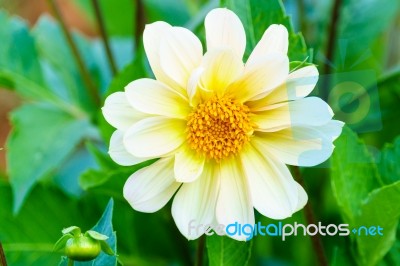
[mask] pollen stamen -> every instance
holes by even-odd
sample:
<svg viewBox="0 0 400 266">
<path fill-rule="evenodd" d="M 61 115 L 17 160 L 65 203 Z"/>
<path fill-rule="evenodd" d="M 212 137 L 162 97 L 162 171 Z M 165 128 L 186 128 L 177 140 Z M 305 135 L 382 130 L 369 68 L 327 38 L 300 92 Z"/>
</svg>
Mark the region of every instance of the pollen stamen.
<svg viewBox="0 0 400 266">
<path fill-rule="evenodd" d="M 249 116 L 250 111 L 248 107 L 227 97 L 219 98 L 215 96 L 203 103 L 200 103 L 192 113 L 188 116 L 187 129 L 187 139 L 190 147 L 194 150 L 210 159 L 215 159 L 217 162 L 226 157 L 237 154 L 242 148 L 244 144 L 248 142 L 253 131 L 253 128 Z"/>
</svg>

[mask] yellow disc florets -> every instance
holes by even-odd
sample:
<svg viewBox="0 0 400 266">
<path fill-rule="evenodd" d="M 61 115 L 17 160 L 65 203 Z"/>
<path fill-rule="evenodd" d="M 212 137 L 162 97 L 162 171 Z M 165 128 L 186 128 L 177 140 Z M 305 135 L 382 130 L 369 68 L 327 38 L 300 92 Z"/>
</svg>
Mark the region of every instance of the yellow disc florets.
<svg viewBox="0 0 400 266">
<path fill-rule="evenodd" d="M 238 153 L 246 142 L 248 142 L 253 131 L 253 128 L 249 116 L 250 111 L 248 107 L 227 97 L 217 98 L 219 97 L 213 97 L 203 103 L 200 103 L 188 117 L 187 127 L 188 135 L 188 143 L 191 148 L 211 159 L 218 161 L 224 158 Z"/>
</svg>

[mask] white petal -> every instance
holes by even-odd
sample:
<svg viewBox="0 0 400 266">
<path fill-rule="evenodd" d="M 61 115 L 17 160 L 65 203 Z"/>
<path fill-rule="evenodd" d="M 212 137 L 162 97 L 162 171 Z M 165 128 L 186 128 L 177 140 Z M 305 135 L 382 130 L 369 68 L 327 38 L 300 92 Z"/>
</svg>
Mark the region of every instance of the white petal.
<svg viewBox="0 0 400 266">
<path fill-rule="evenodd" d="M 245 68 L 244 74 L 239 79 L 229 86 L 226 93 L 233 96 L 236 99 L 242 102 L 245 102 L 249 100 L 256 100 L 261 98 L 287 79 L 289 71 L 289 62 L 286 55 L 278 54 L 270 54 L 250 66 Z"/>
<path fill-rule="evenodd" d="M 289 102 L 268 106 L 268 110 L 255 113 L 251 120 L 257 125 L 256 130 L 266 132 L 272 132 L 293 126 L 320 126 L 328 123 L 331 119 L 333 115 L 333 111 L 326 102 L 316 97 L 308 97 L 300 100 Z"/>
<path fill-rule="evenodd" d="M 173 27 L 168 29 L 160 45 L 160 61 L 162 69 L 167 75 L 181 86 L 181 87 L 186 88 L 191 72 L 200 65 L 203 53 L 201 42 L 193 33 L 186 29 L 181 27 Z"/>
<path fill-rule="evenodd" d="M 136 110 L 128 103 L 126 96 L 124 92 L 115 92 L 107 97 L 104 105 L 102 108 L 102 112 L 105 119 L 109 124 L 116 128 L 120 130 L 125 130 L 141 119 L 145 118 L 147 115 Z"/>
<path fill-rule="evenodd" d="M 295 211 L 298 204 L 298 190 L 295 182 L 292 177 L 290 172 L 286 166 L 278 161 L 268 153 L 258 150 L 258 145 L 252 141 L 253 146 L 249 144 L 245 149 L 241 151 L 240 156 L 245 174 L 249 185 L 252 201 L 255 208 L 262 214 L 270 218 L 277 219 L 283 219 L 291 216 Z"/>
<path fill-rule="evenodd" d="M 143 168 L 139 170 L 129 177 L 124 186 L 123 192 L 124 197 L 135 210 L 143 212 L 155 212 L 162 208 L 169 200 L 181 184 L 175 181 L 173 167 L 174 160 L 172 156 L 167 158 L 163 158 L 151 165 Z"/>
<path fill-rule="evenodd" d="M 236 222 L 240 224 L 254 224 L 255 219 L 254 216 L 254 211 L 248 189 L 248 186 L 242 172 L 239 167 L 239 163 L 233 159 L 224 159 L 220 164 L 219 174 L 218 175 L 220 179 L 220 189 L 216 209 L 216 218 L 219 224 L 223 224 L 227 226 Z M 231 235 L 227 235 L 237 240 L 244 241 L 246 240 L 247 236 L 237 234 Z"/>
<path fill-rule="evenodd" d="M 127 130 L 124 137 L 124 144 L 128 152 L 138 157 L 157 158 L 167 154 L 178 148 L 186 139 L 186 121 L 183 120 L 173 119 L 162 117 L 151 117 L 140 121 Z"/>
<path fill-rule="evenodd" d="M 189 78 L 187 86 L 187 93 L 189 98 L 189 102 L 192 107 L 197 105 L 200 101 L 200 90 L 201 88 L 199 87 L 200 83 L 200 79 L 204 71 L 204 69 L 201 65 L 200 67 L 194 70 Z"/>
<path fill-rule="evenodd" d="M 242 75 L 244 68 L 242 60 L 235 53 L 230 50 L 216 50 L 210 51 L 205 54 L 204 59 L 202 65 L 204 69 L 201 78 L 201 87 L 208 91 L 214 91 L 217 95 L 222 96 L 228 86 Z"/>
<path fill-rule="evenodd" d="M 308 200 L 308 196 L 307 194 L 301 185 L 296 182 L 296 183 L 298 190 L 298 202 L 297 206 L 295 210 L 296 212 L 300 210 L 306 205 Z"/>
<path fill-rule="evenodd" d="M 202 173 L 205 161 L 205 157 L 201 155 L 197 154 L 197 152 L 186 145 L 182 145 L 184 146 L 175 154 L 175 163 L 174 167 L 175 173 L 175 177 L 178 182 L 192 182 L 198 178 Z"/>
<path fill-rule="evenodd" d="M 240 20 L 235 13 L 225 8 L 216 8 L 208 13 L 205 19 L 206 38 L 207 44 L 207 50 L 210 51 L 216 49 L 224 49 L 228 48 L 235 52 L 242 59 L 245 50 L 246 42 L 246 37 L 244 29 L 242 24 Z"/>
<path fill-rule="evenodd" d="M 165 33 L 169 31 L 173 27 L 165 22 L 158 21 L 151 24 L 146 25 L 143 35 L 143 39 L 144 47 L 149 63 L 154 74 L 157 80 L 162 82 L 183 95 L 185 92 L 185 87 L 183 87 L 175 81 L 165 73 L 161 66 L 160 57 L 160 53 L 161 43 L 165 36 Z"/>
<path fill-rule="evenodd" d="M 281 25 L 274 24 L 269 26 L 267 30 L 264 33 L 260 41 L 259 41 L 249 57 L 247 61 L 246 66 L 253 64 L 260 58 L 264 57 L 270 53 L 280 53 L 287 54 L 288 48 L 288 32 L 285 26 Z"/>
<path fill-rule="evenodd" d="M 296 100 L 303 98 L 309 95 L 314 88 L 317 83 L 319 74 L 317 68 L 314 66 L 308 66 L 292 72 L 288 76 L 287 81 L 271 91 L 271 93 L 259 100 L 247 103 L 247 104 L 251 109 L 253 111 L 257 111 L 261 110 L 267 106 L 273 104 L 287 101 Z"/>
<path fill-rule="evenodd" d="M 204 233 L 204 228 L 200 228 L 196 230 L 198 225 L 205 225 L 210 224 L 214 221 L 215 208 L 219 185 L 219 180 L 214 175 L 213 167 L 206 167 L 200 177 L 193 182 L 189 183 L 184 183 L 174 198 L 172 208 L 172 215 L 177 226 L 181 233 L 189 240 L 195 239 Z"/>
<path fill-rule="evenodd" d="M 252 141 L 257 142 L 259 149 L 270 152 L 280 160 L 286 164 L 301 166 L 315 166 L 327 160 L 332 154 L 334 147 L 332 143 L 340 134 L 341 128 L 344 124 L 339 121 L 334 120 L 323 126 L 313 127 L 295 127 L 289 128 L 275 132 L 265 133 L 258 133 L 258 137 L 253 137 Z"/>
<path fill-rule="evenodd" d="M 136 109 L 144 113 L 156 115 L 160 115 L 168 117 L 185 119 L 190 111 L 188 100 L 170 88 L 159 81 L 151 79 L 143 78 L 134 81 L 128 84 L 125 88 L 126 95 L 130 104 Z"/>
<path fill-rule="evenodd" d="M 109 152 L 108 152 L 112 160 L 116 162 L 116 163 L 120 165 L 127 166 L 134 165 L 144 161 L 148 160 L 148 158 L 138 158 L 130 154 L 126 149 L 123 143 L 123 132 L 119 130 L 116 130 L 112 135 L 110 141 Z"/>
</svg>

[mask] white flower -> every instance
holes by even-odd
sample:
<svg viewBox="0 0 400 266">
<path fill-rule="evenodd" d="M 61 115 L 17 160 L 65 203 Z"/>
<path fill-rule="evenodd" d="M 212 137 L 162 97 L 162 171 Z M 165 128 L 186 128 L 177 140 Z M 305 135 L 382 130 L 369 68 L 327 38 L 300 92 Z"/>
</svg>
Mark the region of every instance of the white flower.
<svg viewBox="0 0 400 266">
<path fill-rule="evenodd" d="M 325 102 L 316 97 L 305 98 L 313 89 L 318 79 L 318 72 L 315 66 L 307 66 L 289 74 L 288 47 L 288 31 L 283 25 L 270 25 L 244 65 L 242 59 L 246 44 L 245 31 L 238 17 L 230 10 L 219 8 L 211 11 L 205 20 L 207 51 L 204 55 L 201 43 L 193 33 L 184 28 L 171 26 L 163 22 L 156 22 L 146 26 L 144 33 L 144 47 L 156 80 L 145 78 L 133 81 L 125 87 L 125 92 L 117 92 L 108 97 L 102 110 L 107 121 L 117 129 L 111 138 L 109 152 L 112 159 L 121 165 L 132 165 L 153 158 L 162 158 L 153 164 L 138 171 L 128 178 L 124 188 L 124 196 L 134 209 L 143 212 L 155 212 L 164 206 L 176 192 L 172 207 L 172 215 L 181 233 L 189 239 L 199 238 L 200 234 L 189 234 L 188 224 L 193 219 L 199 224 L 254 223 L 254 208 L 263 215 L 275 219 L 287 218 L 307 204 L 307 195 L 302 187 L 294 181 L 286 165 L 313 166 L 321 163 L 330 157 L 334 148 L 332 141 L 339 136 L 343 122 L 332 120 L 333 112 Z M 234 236 L 241 241 L 246 236 Z"/>
</svg>

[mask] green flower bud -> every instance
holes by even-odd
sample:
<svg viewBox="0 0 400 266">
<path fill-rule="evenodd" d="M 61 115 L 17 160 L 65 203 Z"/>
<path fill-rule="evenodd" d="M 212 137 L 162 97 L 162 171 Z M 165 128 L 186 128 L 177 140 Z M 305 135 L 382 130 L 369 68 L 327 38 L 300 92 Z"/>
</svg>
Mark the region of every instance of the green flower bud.
<svg viewBox="0 0 400 266">
<path fill-rule="evenodd" d="M 82 236 L 70 238 L 67 242 L 65 246 L 65 255 L 69 258 L 73 260 L 80 261 L 89 261 L 94 259 L 100 254 L 101 250 L 101 246 L 100 241 L 94 239 L 90 237 L 81 235 Z"/>
</svg>

